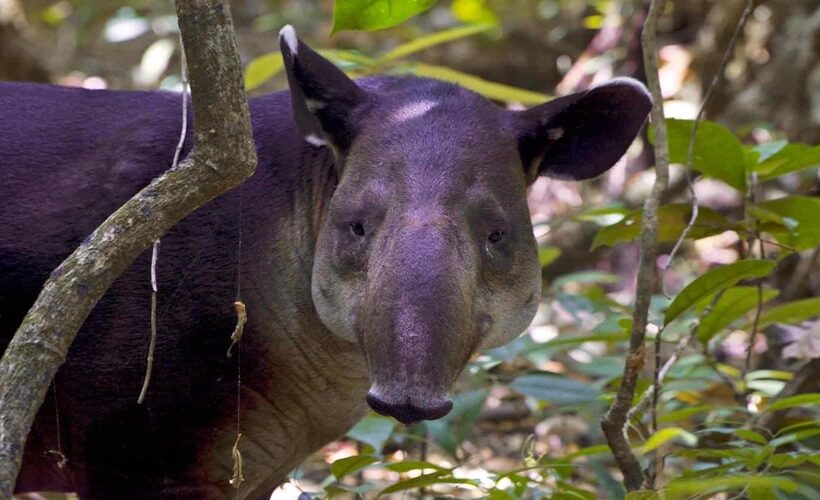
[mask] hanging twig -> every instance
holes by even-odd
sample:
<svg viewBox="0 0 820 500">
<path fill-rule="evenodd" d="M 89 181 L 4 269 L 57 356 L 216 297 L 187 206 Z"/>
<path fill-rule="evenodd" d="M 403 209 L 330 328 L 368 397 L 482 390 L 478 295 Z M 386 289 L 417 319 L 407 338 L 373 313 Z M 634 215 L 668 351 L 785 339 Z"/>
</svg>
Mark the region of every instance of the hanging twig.
<svg viewBox="0 0 820 500">
<path fill-rule="evenodd" d="M 160 239 L 156 239 L 153 246 L 151 264 L 151 285 L 152 289 L 150 318 L 151 328 L 146 368 L 143 385 L 137 403 L 142 405 L 149 386 L 152 372 L 157 333 L 157 296 L 158 292 L 156 274 L 156 270 Z M 182 110 L 180 134 L 171 165 L 171 169 L 177 168 L 181 152 L 187 135 L 188 123 L 188 86 L 187 71 L 184 48 L 181 33 L 179 39 L 181 66 L 182 94 Z"/>
<path fill-rule="evenodd" d="M 151 263 L 151 285 L 152 289 L 151 300 L 150 323 L 150 337 L 145 374 L 143 384 L 137 402 L 138 404 L 142 404 L 146 395 L 151 379 L 156 341 L 157 333 L 157 291 L 156 268 L 160 243 L 160 239 L 156 239 L 153 245 Z"/>
<path fill-rule="evenodd" d="M 651 192 L 644 205 L 642 230 L 640 244 L 640 261 L 638 273 L 636 297 L 629 349 L 626 359 L 623 376 L 614 402 L 602 419 L 601 424 L 609 446 L 624 477 L 624 485 L 628 491 L 635 491 L 643 486 L 645 478 L 638 461 L 632 452 L 625 431 L 626 418 L 635 394 L 637 381 L 645 363 L 645 338 L 648 313 L 655 274 L 656 245 L 658 225 L 657 211 L 660 198 L 668 184 L 668 172 L 669 158 L 667 132 L 663 108 L 663 100 L 658 75 L 656 32 L 657 22 L 665 7 L 667 0 L 652 0 L 641 36 L 647 81 L 653 100 L 651 119 L 655 134 L 656 177 Z"/>
</svg>

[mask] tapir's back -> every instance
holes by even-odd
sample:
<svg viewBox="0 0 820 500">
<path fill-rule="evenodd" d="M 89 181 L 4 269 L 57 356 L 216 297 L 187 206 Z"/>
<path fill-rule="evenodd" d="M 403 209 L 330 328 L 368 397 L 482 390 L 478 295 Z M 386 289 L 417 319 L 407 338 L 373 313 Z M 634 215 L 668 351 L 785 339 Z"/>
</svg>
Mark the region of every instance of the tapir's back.
<svg viewBox="0 0 820 500">
<path fill-rule="evenodd" d="M 181 128 L 181 96 L 170 92 L 95 91 L 44 85 L 0 83 L 0 310 L 0 353 L 52 270 L 88 236 L 103 220 L 171 164 Z M 159 318 L 162 331 L 175 333 L 160 339 L 157 355 L 164 358 L 155 368 L 149 403 L 140 408 L 134 403 L 141 383 L 150 322 L 150 288 L 148 256 L 144 254 L 114 285 L 87 320 L 55 382 L 59 388 L 63 450 L 75 465 L 70 477 L 43 478 L 61 473 L 50 458 L 25 462 L 18 486 L 62 488 L 74 484 L 83 493 L 84 475 L 103 474 L 95 480 L 98 487 L 106 487 L 105 464 L 115 470 L 138 468 L 137 463 L 156 464 L 158 477 L 175 465 L 157 462 L 151 451 L 163 437 L 169 424 L 160 417 L 174 401 L 162 395 L 171 393 L 184 406 L 182 395 L 194 397 L 189 384 L 202 373 L 191 373 L 191 367 L 210 369 L 206 364 L 170 359 L 164 353 L 179 352 L 201 357 L 205 339 L 191 341 L 205 322 L 217 329 L 230 330 L 234 271 L 227 271 L 223 285 L 204 271 L 215 261 L 232 262 L 233 245 L 227 246 L 219 239 L 231 237 L 206 221 L 223 219 L 216 215 L 224 204 L 216 201 L 166 236 L 158 269 L 162 293 Z M 28 455 L 55 448 L 52 400 L 49 396 L 27 444 Z M 165 428 L 145 428 L 146 410 Z M 223 311 L 210 307 L 211 300 L 226 304 Z M 170 392 L 157 390 L 164 385 L 183 385 Z M 134 434 L 123 433 L 119 425 L 131 425 Z M 112 440 L 120 443 L 122 454 L 110 446 Z M 113 475 L 112 484 L 123 479 Z M 184 150 L 191 147 L 189 135 Z"/>
<path fill-rule="evenodd" d="M 0 83 L 0 169 L 3 181 L 0 185 L 0 228 L 14 237 L 0 239 L 0 250 L 8 252 L 16 248 L 47 253 L 65 253 L 67 244 L 72 249 L 109 214 L 171 163 L 174 146 L 179 134 L 181 119 L 179 94 L 167 92 L 114 92 L 32 84 Z"/>
</svg>

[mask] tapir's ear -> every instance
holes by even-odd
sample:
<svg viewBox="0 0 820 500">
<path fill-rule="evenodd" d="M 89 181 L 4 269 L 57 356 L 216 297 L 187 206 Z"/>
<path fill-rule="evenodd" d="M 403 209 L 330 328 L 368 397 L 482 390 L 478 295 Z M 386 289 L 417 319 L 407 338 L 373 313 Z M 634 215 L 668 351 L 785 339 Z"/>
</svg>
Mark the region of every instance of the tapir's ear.
<svg viewBox="0 0 820 500">
<path fill-rule="evenodd" d="M 298 38 L 292 26 L 287 25 L 280 30 L 279 41 L 291 94 L 293 116 L 298 128 L 306 141 L 316 146 L 331 145 L 341 152 L 345 152 L 349 147 L 356 132 L 353 120 L 353 111 L 366 99 L 366 93 L 332 63 L 318 54 Z"/>
<path fill-rule="evenodd" d="M 607 170 L 622 157 L 643 125 L 652 105 L 651 97 L 644 85 L 634 79 L 619 78 L 584 91 L 558 98 L 528 110 L 517 112 L 515 118 L 519 149 L 529 182 L 533 182 L 539 175 L 568 180 L 582 180 L 596 177 Z"/>
</svg>

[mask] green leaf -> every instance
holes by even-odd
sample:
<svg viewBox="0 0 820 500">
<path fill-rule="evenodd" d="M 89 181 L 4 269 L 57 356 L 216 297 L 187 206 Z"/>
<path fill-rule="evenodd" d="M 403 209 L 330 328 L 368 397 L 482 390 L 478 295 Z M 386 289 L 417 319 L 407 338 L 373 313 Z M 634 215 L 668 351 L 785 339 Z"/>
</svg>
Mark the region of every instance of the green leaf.
<svg viewBox="0 0 820 500">
<path fill-rule="evenodd" d="M 385 443 L 390 436 L 395 425 L 395 421 L 392 418 L 370 415 L 365 417 L 352 428 L 348 431 L 347 436 L 354 439 L 370 445 L 377 453 L 381 451 Z"/>
<path fill-rule="evenodd" d="M 797 171 L 802 169 L 820 166 L 820 146 L 811 146 L 804 144 L 794 143 L 784 145 L 772 155 L 766 156 L 761 152 L 761 156 L 758 165 L 753 166 L 753 170 L 758 173 L 758 178 L 762 181 L 770 180 L 785 174 Z"/>
<path fill-rule="evenodd" d="M 422 475 L 415 478 L 399 481 L 380 491 L 377 496 L 379 497 L 387 494 L 405 490 L 430 486 L 434 484 L 467 484 L 474 485 L 478 484 L 475 480 L 450 477 L 443 477 L 448 471 L 438 471 L 431 473 Z"/>
<path fill-rule="evenodd" d="M 699 123 L 693 154 L 692 168 L 707 176 L 721 180 L 740 191 L 745 193 L 745 157 L 742 145 L 738 138 L 728 129 L 716 123 L 704 120 Z M 669 140 L 670 162 L 686 164 L 689 141 L 691 135 L 693 120 L 668 119 L 667 124 Z"/>
<path fill-rule="evenodd" d="M 742 279 L 763 277 L 770 273 L 776 264 L 772 261 L 760 260 L 743 260 L 710 270 L 693 281 L 678 294 L 667 309 L 664 320 L 664 324 L 668 324 L 698 302 L 722 289 L 732 286 Z"/>
<path fill-rule="evenodd" d="M 820 393 L 811 393 L 807 394 L 802 394 L 785 398 L 774 402 L 770 404 L 763 409 L 763 412 L 770 412 L 801 406 L 815 406 L 820 405 Z"/>
<path fill-rule="evenodd" d="M 662 500 L 663 496 L 659 493 L 655 491 L 649 490 L 637 490 L 626 493 L 626 500 Z"/>
<path fill-rule="evenodd" d="M 820 315 L 820 297 L 816 297 L 783 303 L 762 313 L 758 322 L 758 330 L 775 323 L 786 323 L 797 324 L 816 316 Z M 744 326 L 746 330 L 753 326 L 751 321 Z"/>
<path fill-rule="evenodd" d="M 632 212 L 629 209 L 621 207 L 609 207 L 605 208 L 602 208 L 586 210 L 580 213 L 575 214 L 572 218 L 576 220 L 593 222 L 601 226 L 607 226 L 615 224 L 623 220 L 628 215 Z"/>
<path fill-rule="evenodd" d="M 640 454 L 645 454 L 656 449 L 672 440 L 679 440 L 688 446 L 695 446 L 699 438 L 690 432 L 678 427 L 671 427 L 659 430 L 650 437 L 640 449 Z"/>
<path fill-rule="evenodd" d="M 770 159 L 771 157 L 780 152 L 783 148 L 789 144 L 788 140 L 779 140 L 771 142 L 757 145 L 751 148 L 754 151 L 758 153 L 757 163 L 763 163 Z"/>
<path fill-rule="evenodd" d="M 636 240 L 640 237 L 643 212 L 639 209 L 629 213 L 618 223 L 601 228 L 594 238 L 591 249 L 593 250 L 602 245 L 613 246 L 617 243 Z M 659 207 L 658 214 L 658 242 L 668 242 L 677 241 L 691 218 L 691 204 L 672 204 Z M 724 216 L 713 210 L 706 207 L 699 207 L 698 217 L 688 235 L 688 239 L 698 239 L 717 234 L 735 227 Z"/>
<path fill-rule="evenodd" d="M 409 55 L 426 49 L 438 45 L 484 32 L 494 29 L 496 24 L 477 24 L 452 28 L 437 32 L 414 39 L 411 41 L 400 45 L 384 54 L 376 59 L 377 64 L 380 64 L 405 57 Z"/>
<path fill-rule="evenodd" d="M 542 268 L 546 267 L 556 260 L 561 254 L 561 250 L 557 247 L 547 246 L 548 247 L 543 247 L 538 250 L 539 261 Z"/>
<path fill-rule="evenodd" d="M 688 419 L 695 415 L 711 411 L 718 407 L 714 405 L 699 405 L 701 406 L 688 407 L 666 413 L 658 417 L 658 421 L 661 423 L 670 423 Z"/>
<path fill-rule="evenodd" d="M 780 242 L 800 250 L 811 249 L 820 244 L 820 198 L 804 196 L 791 196 L 759 203 L 758 207 L 778 215 L 788 222 L 781 224 L 763 223 L 761 229 L 772 234 Z M 786 223 L 786 228 L 782 227 Z"/>
<path fill-rule="evenodd" d="M 378 461 L 378 457 L 371 455 L 357 455 L 340 459 L 333 462 L 330 467 L 332 475 L 338 480 L 346 476 L 357 472 L 369 465 Z"/>
<path fill-rule="evenodd" d="M 466 23 L 498 23 L 498 17 L 486 4 L 486 0 L 454 0 L 451 6 L 451 10 L 455 18 Z"/>
<path fill-rule="evenodd" d="M 516 102 L 525 105 L 534 105 L 543 103 L 549 99 L 548 95 L 502 84 L 488 81 L 475 76 L 460 72 L 446 67 L 417 63 L 413 63 L 402 68 L 402 70 L 418 76 L 446 81 L 457 84 L 474 91 L 490 99 L 506 102 Z"/>
<path fill-rule="evenodd" d="M 361 30 L 370 31 L 382 29 L 394 26 L 423 12 L 435 4 L 437 0 L 335 0 L 334 5 L 332 34 L 345 30 Z"/>
<path fill-rule="evenodd" d="M 629 338 L 628 334 L 624 332 L 620 333 L 604 333 L 593 335 L 565 335 L 554 338 L 537 346 L 538 349 L 545 348 L 550 348 L 560 346 L 575 346 L 582 343 L 591 342 L 617 342 L 625 340 Z"/>
<path fill-rule="evenodd" d="M 563 376 L 547 374 L 530 374 L 517 377 L 511 382 L 510 387 L 520 393 L 543 401 L 547 401 L 555 405 L 563 405 L 583 403 L 587 403 L 598 400 L 601 394 L 600 390 L 592 385 Z"/>
<path fill-rule="evenodd" d="M 593 445 L 578 450 L 569 454 L 565 458 L 568 460 L 573 460 L 577 458 L 584 457 L 592 456 L 602 454 L 607 454 L 611 452 L 611 451 L 608 445 Z"/>
<path fill-rule="evenodd" d="M 726 290 L 710 313 L 701 318 L 697 331 L 697 337 L 700 342 L 705 344 L 716 334 L 757 306 L 758 302 L 758 294 L 757 287 L 749 286 L 738 286 Z M 763 289 L 763 302 L 767 301 L 777 296 L 779 291 L 771 289 Z"/>
<path fill-rule="evenodd" d="M 557 289 L 569 284 L 611 284 L 620 282 L 622 278 L 616 274 L 599 271 L 589 270 L 591 271 L 582 271 L 570 273 L 561 276 L 552 283 L 552 287 Z"/>
<path fill-rule="evenodd" d="M 436 471 L 448 472 L 452 470 L 426 461 L 412 460 L 405 460 L 403 461 L 390 463 L 385 465 L 384 468 L 397 472 L 401 472 L 402 473 L 414 470 L 419 470 L 432 469 Z"/>
<path fill-rule="evenodd" d="M 253 59 L 248 65 L 245 72 L 245 87 L 247 92 L 259 86 L 263 83 L 267 81 L 281 71 L 284 68 L 281 53 L 277 52 L 271 52 Z"/>
<path fill-rule="evenodd" d="M 670 481 L 667 487 L 667 491 L 672 498 L 682 498 L 694 495 L 701 495 L 715 493 L 723 491 L 750 488 L 778 488 L 787 492 L 794 491 L 798 485 L 792 480 L 782 476 L 742 474 L 723 474 L 715 477 L 707 478 L 702 477 L 677 479 Z"/>
<path fill-rule="evenodd" d="M 756 432 L 748 429 L 735 429 L 734 434 L 743 439 L 747 441 L 752 442 L 759 444 L 764 445 L 768 444 L 768 439 Z"/>
</svg>

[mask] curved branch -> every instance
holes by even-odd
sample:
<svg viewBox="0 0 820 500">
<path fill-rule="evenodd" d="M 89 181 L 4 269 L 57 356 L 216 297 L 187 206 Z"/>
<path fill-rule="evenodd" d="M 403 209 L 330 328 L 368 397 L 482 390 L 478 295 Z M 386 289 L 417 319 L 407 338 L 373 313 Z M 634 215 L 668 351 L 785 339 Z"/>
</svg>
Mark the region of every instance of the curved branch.
<svg viewBox="0 0 820 500">
<path fill-rule="evenodd" d="M 196 145 L 188 158 L 150 183 L 100 225 L 51 275 L 34 304 L 23 320 L 0 363 L 0 498 L 10 498 L 21 463 L 25 440 L 53 377 L 66 358 L 69 347 L 89 313 L 119 275 L 143 252 L 180 220 L 210 200 L 236 186 L 253 173 L 256 165 L 256 158 L 238 54 L 227 0 L 177 0 L 176 7 L 187 58 L 196 120 L 195 131 Z"/>
</svg>

